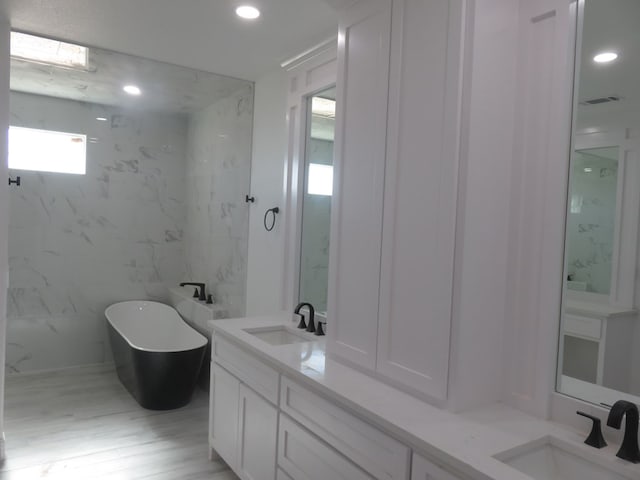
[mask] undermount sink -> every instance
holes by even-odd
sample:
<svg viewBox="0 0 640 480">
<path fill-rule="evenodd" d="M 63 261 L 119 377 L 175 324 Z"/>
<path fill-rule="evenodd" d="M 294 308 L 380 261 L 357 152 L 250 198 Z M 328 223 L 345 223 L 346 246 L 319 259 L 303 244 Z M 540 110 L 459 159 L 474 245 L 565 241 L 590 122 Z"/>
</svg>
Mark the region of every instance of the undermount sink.
<svg viewBox="0 0 640 480">
<path fill-rule="evenodd" d="M 298 332 L 294 329 L 281 324 L 280 326 L 243 329 L 244 331 L 258 338 L 263 341 L 272 345 L 283 345 L 306 342 L 313 341 L 313 337 L 308 337 L 302 332 Z"/>
<path fill-rule="evenodd" d="M 590 455 L 582 449 L 551 436 L 542 438 L 499 454 L 495 458 L 536 480 L 630 480 L 637 477 L 637 472 L 634 476 L 622 466 L 614 461 L 607 461 L 600 456 Z"/>
</svg>

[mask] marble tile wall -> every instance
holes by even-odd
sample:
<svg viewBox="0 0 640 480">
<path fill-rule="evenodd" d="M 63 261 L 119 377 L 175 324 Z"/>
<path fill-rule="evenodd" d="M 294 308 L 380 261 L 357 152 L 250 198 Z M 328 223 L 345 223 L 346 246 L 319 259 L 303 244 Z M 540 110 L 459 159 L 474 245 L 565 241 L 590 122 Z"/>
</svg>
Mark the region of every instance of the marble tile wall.
<svg viewBox="0 0 640 480">
<path fill-rule="evenodd" d="M 22 177 L 22 187 L 10 189 L 9 247 L 10 281 L 8 294 L 7 369 L 11 372 L 60 368 L 69 366 L 102 362 L 110 358 L 103 313 L 105 306 L 118 301 L 141 298 L 167 300 L 167 287 L 177 284 L 185 275 L 184 239 L 186 210 L 185 200 L 185 169 L 187 117 L 178 115 L 146 114 L 89 104 L 26 94 L 11 93 L 11 125 L 87 134 L 97 142 L 88 144 L 87 173 L 83 176 L 63 174 L 13 171 Z M 98 122 L 95 117 L 107 117 L 109 122 Z"/>
<path fill-rule="evenodd" d="M 187 137 L 186 198 L 186 214 L 185 245 L 187 268 L 184 280 L 205 282 L 216 303 L 226 306 L 228 311 L 220 313 L 231 317 L 242 316 L 245 310 L 248 237 L 249 204 L 245 203 L 244 195 L 249 193 L 253 112 L 253 85 L 248 83 L 232 95 L 190 116 Z"/>
<path fill-rule="evenodd" d="M 567 224 L 567 269 L 573 280 L 586 283 L 587 291 L 602 294 L 610 294 L 617 193 L 617 161 L 605 159 L 595 160 L 576 152 L 571 180 L 570 209 Z"/>
</svg>

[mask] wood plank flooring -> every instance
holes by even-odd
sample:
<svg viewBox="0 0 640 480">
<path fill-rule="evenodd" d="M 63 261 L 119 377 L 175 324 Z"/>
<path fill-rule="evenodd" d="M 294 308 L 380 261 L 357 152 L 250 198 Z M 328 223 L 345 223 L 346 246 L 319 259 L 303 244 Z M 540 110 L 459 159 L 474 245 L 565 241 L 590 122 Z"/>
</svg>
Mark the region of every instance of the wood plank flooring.
<svg viewBox="0 0 640 480">
<path fill-rule="evenodd" d="M 238 480 L 222 461 L 208 461 L 207 431 L 208 399 L 206 394 L 198 389 L 191 403 L 183 408 L 170 411 L 152 411 L 141 408 L 119 382 L 112 366 L 91 366 L 45 373 L 10 376 L 6 380 L 5 406 L 6 461 L 0 467 L 0 480 L 85 480 L 89 479 L 130 480 L 136 479 L 155 480 Z"/>
</svg>

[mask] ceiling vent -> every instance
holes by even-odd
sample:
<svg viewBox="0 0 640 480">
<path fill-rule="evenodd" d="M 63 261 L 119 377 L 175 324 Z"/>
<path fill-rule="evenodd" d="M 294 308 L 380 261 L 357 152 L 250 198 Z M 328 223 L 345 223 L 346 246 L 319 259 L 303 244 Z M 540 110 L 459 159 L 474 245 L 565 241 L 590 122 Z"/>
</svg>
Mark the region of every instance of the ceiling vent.
<svg viewBox="0 0 640 480">
<path fill-rule="evenodd" d="M 610 96 L 602 97 L 590 99 L 580 102 L 581 105 L 596 105 L 606 103 L 615 102 L 619 102 L 621 99 L 621 97 L 617 95 L 614 95 Z"/>
</svg>

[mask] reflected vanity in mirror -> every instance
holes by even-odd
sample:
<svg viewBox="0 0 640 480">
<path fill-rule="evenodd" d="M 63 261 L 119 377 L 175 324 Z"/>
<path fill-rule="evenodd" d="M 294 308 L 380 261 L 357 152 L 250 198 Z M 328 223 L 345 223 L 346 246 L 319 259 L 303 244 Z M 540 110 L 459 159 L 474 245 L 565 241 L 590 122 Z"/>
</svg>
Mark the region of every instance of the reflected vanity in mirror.
<svg viewBox="0 0 640 480">
<path fill-rule="evenodd" d="M 597 404 L 611 404 L 622 398 L 640 403 L 640 323 L 638 318 L 639 284 L 636 274 L 638 262 L 638 220 L 640 213 L 640 159 L 638 150 L 640 135 L 640 58 L 634 53 L 640 47 L 636 21 L 640 16 L 640 2 L 624 0 L 585 0 L 578 2 L 578 25 L 573 126 L 567 209 L 563 300 L 560 327 L 557 386 L 559 392 Z"/>
<path fill-rule="evenodd" d="M 307 118 L 306 143 L 303 182 L 302 228 L 301 232 L 299 286 L 299 302 L 310 302 L 320 315 L 326 316 L 327 301 L 331 202 L 333 189 L 333 157 L 335 122 L 335 86 L 307 98 Z"/>
</svg>

